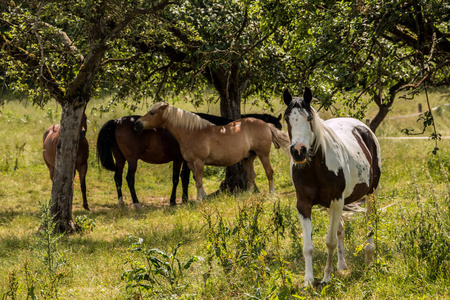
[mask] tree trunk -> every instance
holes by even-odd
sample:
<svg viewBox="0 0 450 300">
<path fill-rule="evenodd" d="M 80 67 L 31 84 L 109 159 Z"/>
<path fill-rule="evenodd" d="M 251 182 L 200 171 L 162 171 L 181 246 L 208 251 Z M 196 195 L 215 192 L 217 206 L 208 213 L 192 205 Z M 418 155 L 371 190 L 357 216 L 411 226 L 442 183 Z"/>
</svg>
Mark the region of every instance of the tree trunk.
<svg viewBox="0 0 450 300">
<path fill-rule="evenodd" d="M 394 102 L 396 94 L 401 87 L 407 83 L 403 80 L 400 81 L 393 85 L 389 88 L 389 92 L 386 99 L 382 99 L 381 93 L 380 93 L 375 90 L 372 95 L 375 102 L 379 109 L 378 113 L 370 123 L 369 128 L 375 133 L 378 127 L 387 115 Z"/>
<path fill-rule="evenodd" d="M 222 85 L 222 86 L 227 88 L 224 91 L 220 92 L 221 97 L 220 106 L 221 116 L 224 117 L 235 120 L 240 118 L 241 116 L 240 106 L 241 102 L 241 86 L 236 82 L 231 82 L 231 83 L 227 81 L 227 83 Z M 220 191 L 227 191 L 233 193 L 246 190 L 248 189 L 247 176 L 242 161 L 234 165 L 226 168 L 226 174 L 225 179 L 221 182 L 220 187 Z M 226 78 L 222 78 L 222 82 L 225 82 Z"/>
<path fill-rule="evenodd" d="M 52 202 L 50 208 L 50 213 L 55 224 L 55 231 L 69 233 L 78 231 L 78 227 L 72 219 L 73 185 L 76 156 L 78 148 L 78 143 L 80 131 L 80 125 L 85 106 L 79 107 L 75 107 L 75 103 L 65 103 L 62 107 L 62 111 L 59 137 L 57 145 L 57 149 L 55 166 L 53 179 L 52 194 Z"/>
</svg>

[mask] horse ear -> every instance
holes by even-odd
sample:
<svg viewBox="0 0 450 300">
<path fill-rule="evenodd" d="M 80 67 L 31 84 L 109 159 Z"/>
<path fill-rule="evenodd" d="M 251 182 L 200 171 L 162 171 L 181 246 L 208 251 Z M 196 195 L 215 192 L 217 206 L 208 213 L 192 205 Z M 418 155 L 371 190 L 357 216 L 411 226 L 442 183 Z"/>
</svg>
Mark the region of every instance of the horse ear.
<svg viewBox="0 0 450 300">
<path fill-rule="evenodd" d="M 311 90 L 307 87 L 305 87 L 305 90 L 303 95 L 303 99 L 305 103 L 306 103 L 309 107 L 312 100 L 312 94 Z"/>
<path fill-rule="evenodd" d="M 283 98 L 284 102 L 288 107 L 289 105 L 292 101 L 292 96 L 287 88 L 286 88 L 283 93 Z"/>
<path fill-rule="evenodd" d="M 277 119 L 278 119 L 280 122 L 282 118 L 282 114 L 280 114 Z"/>
<path fill-rule="evenodd" d="M 170 104 L 164 103 L 163 103 L 160 108 L 161 110 L 165 110 L 169 105 Z"/>
</svg>

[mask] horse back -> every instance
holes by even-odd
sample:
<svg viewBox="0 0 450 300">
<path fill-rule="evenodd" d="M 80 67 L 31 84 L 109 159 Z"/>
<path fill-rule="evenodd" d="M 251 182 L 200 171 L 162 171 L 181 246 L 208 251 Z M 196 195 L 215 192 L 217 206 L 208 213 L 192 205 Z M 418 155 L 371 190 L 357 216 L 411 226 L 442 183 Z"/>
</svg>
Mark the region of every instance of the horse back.
<svg viewBox="0 0 450 300">
<path fill-rule="evenodd" d="M 363 123 L 358 120 L 349 118 L 337 118 L 326 121 L 327 125 L 331 127 L 342 142 L 343 149 L 342 151 L 346 152 L 343 159 L 343 170 L 347 165 L 350 176 L 346 179 L 349 190 L 347 192 L 346 203 L 350 203 L 359 199 L 365 195 L 371 193 L 377 188 L 381 172 L 380 161 L 380 149 L 379 144 L 373 132 Z"/>
</svg>

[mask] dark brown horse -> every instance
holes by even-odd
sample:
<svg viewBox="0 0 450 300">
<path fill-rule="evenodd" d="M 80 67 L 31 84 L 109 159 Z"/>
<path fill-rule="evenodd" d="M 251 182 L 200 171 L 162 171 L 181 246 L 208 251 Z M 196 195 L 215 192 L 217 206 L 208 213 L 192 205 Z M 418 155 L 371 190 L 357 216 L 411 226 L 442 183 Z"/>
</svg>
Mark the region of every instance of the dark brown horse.
<svg viewBox="0 0 450 300">
<path fill-rule="evenodd" d="M 118 195 L 118 206 L 124 206 L 122 191 L 122 180 L 123 170 L 126 162 L 128 162 L 128 170 L 126 178 L 131 194 L 134 208 L 141 208 L 135 190 L 135 175 L 137 168 L 138 160 L 153 164 L 163 164 L 173 161 L 173 171 L 172 178 L 173 184 L 170 202 L 172 206 L 176 204 L 176 191 L 180 175 L 180 170 L 184 161 L 178 143 L 168 130 L 161 128 L 137 133 L 134 129 L 134 125 L 136 121 L 141 116 L 128 116 L 114 120 L 110 120 L 103 125 L 99 133 L 97 141 L 97 154 L 102 166 L 106 169 L 115 172 L 114 178 Z M 185 162 L 181 174 L 183 189 L 182 200 L 186 203 L 188 196 L 189 170 Z"/>
<path fill-rule="evenodd" d="M 244 168 L 246 169 L 249 186 L 253 185 L 255 174 L 253 168 L 253 161 L 258 155 L 265 170 L 269 183 L 269 191 L 274 193 L 273 176 L 273 170 L 269 158 L 272 141 L 277 146 L 288 145 L 288 137 L 281 131 L 263 121 L 253 118 L 240 119 L 226 125 L 218 126 L 190 112 L 185 111 L 161 102 L 153 105 L 147 114 L 137 121 L 134 128 L 139 132 L 143 130 L 163 127 L 170 131 L 180 144 L 181 152 L 189 167 L 193 172 L 197 190 L 197 200 L 206 197 L 202 182 L 204 165 L 230 166 L 248 157 L 252 152 L 251 159 L 244 161 Z"/>
<path fill-rule="evenodd" d="M 303 231 L 303 253 L 305 260 L 305 286 L 312 284 L 314 280 L 313 273 L 312 256 L 313 252 L 311 214 L 313 205 L 321 205 L 329 208 L 330 218 L 330 226 L 326 240 L 328 255 L 322 282 L 327 284 L 331 279 L 331 275 L 333 271 L 333 255 L 337 246 L 338 250 L 337 270 L 341 271 L 348 268 L 344 257 L 344 228 L 342 216 L 344 205 L 357 201 L 365 196 L 376 192 L 381 172 L 380 149 L 376 136 L 364 123 L 352 118 L 336 118 L 323 121 L 311 106 L 312 94 L 309 88 L 305 88 L 303 98 L 293 98 L 287 89 L 283 95 L 286 106 L 285 117 L 291 142 L 290 150 L 291 154 L 291 175 L 296 190 L 298 215 Z M 369 235 L 365 250 L 367 263 L 369 262 L 374 248 L 373 237 Z M 368 196 L 366 216 L 370 218 L 371 210 L 371 197 Z M 369 231 L 373 230 L 369 222 Z"/>
<path fill-rule="evenodd" d="M 82 194 L 83 200 L 83 205 L 84 209 L 89 210 L 86 194 L 86 175 L 88 167 L 87 161 L 89 156 L 89 146 L 88 142 L 86 138 L 87 124 L 87 118 L 85 113 L 83 113 L 82 119 L 80 127 L 80 134 L 77 154 L 75 168 L 79 175 Z M 60 125 L 56 124 L 49 127 L 45 132 L 43 136 L 43 154 L 44 160 L 50 172 L 50 177 L 53 182 L 53 174 L 55 165 L 56 153 L 56 149 L 59 136 Z"/>
</svg>

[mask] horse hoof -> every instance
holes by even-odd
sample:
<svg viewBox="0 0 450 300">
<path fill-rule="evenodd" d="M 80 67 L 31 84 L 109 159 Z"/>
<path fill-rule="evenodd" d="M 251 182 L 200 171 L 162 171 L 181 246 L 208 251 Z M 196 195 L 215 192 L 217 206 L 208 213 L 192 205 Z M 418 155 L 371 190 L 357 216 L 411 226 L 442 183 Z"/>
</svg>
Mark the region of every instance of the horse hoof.
<svg viewBox="0 0 450 300">
<path fill-rule="evenodd" d="M 142 207 L 140 203 L 134 203 L 133 206 L 134 209 L 137 210 L 142 210 Z"/>
<path fill-rule="evenodd" d="M 84 209 L 88 211 L 90 211 L 89 207 L 85 206 L 83 206 Z"/>
</svg>

